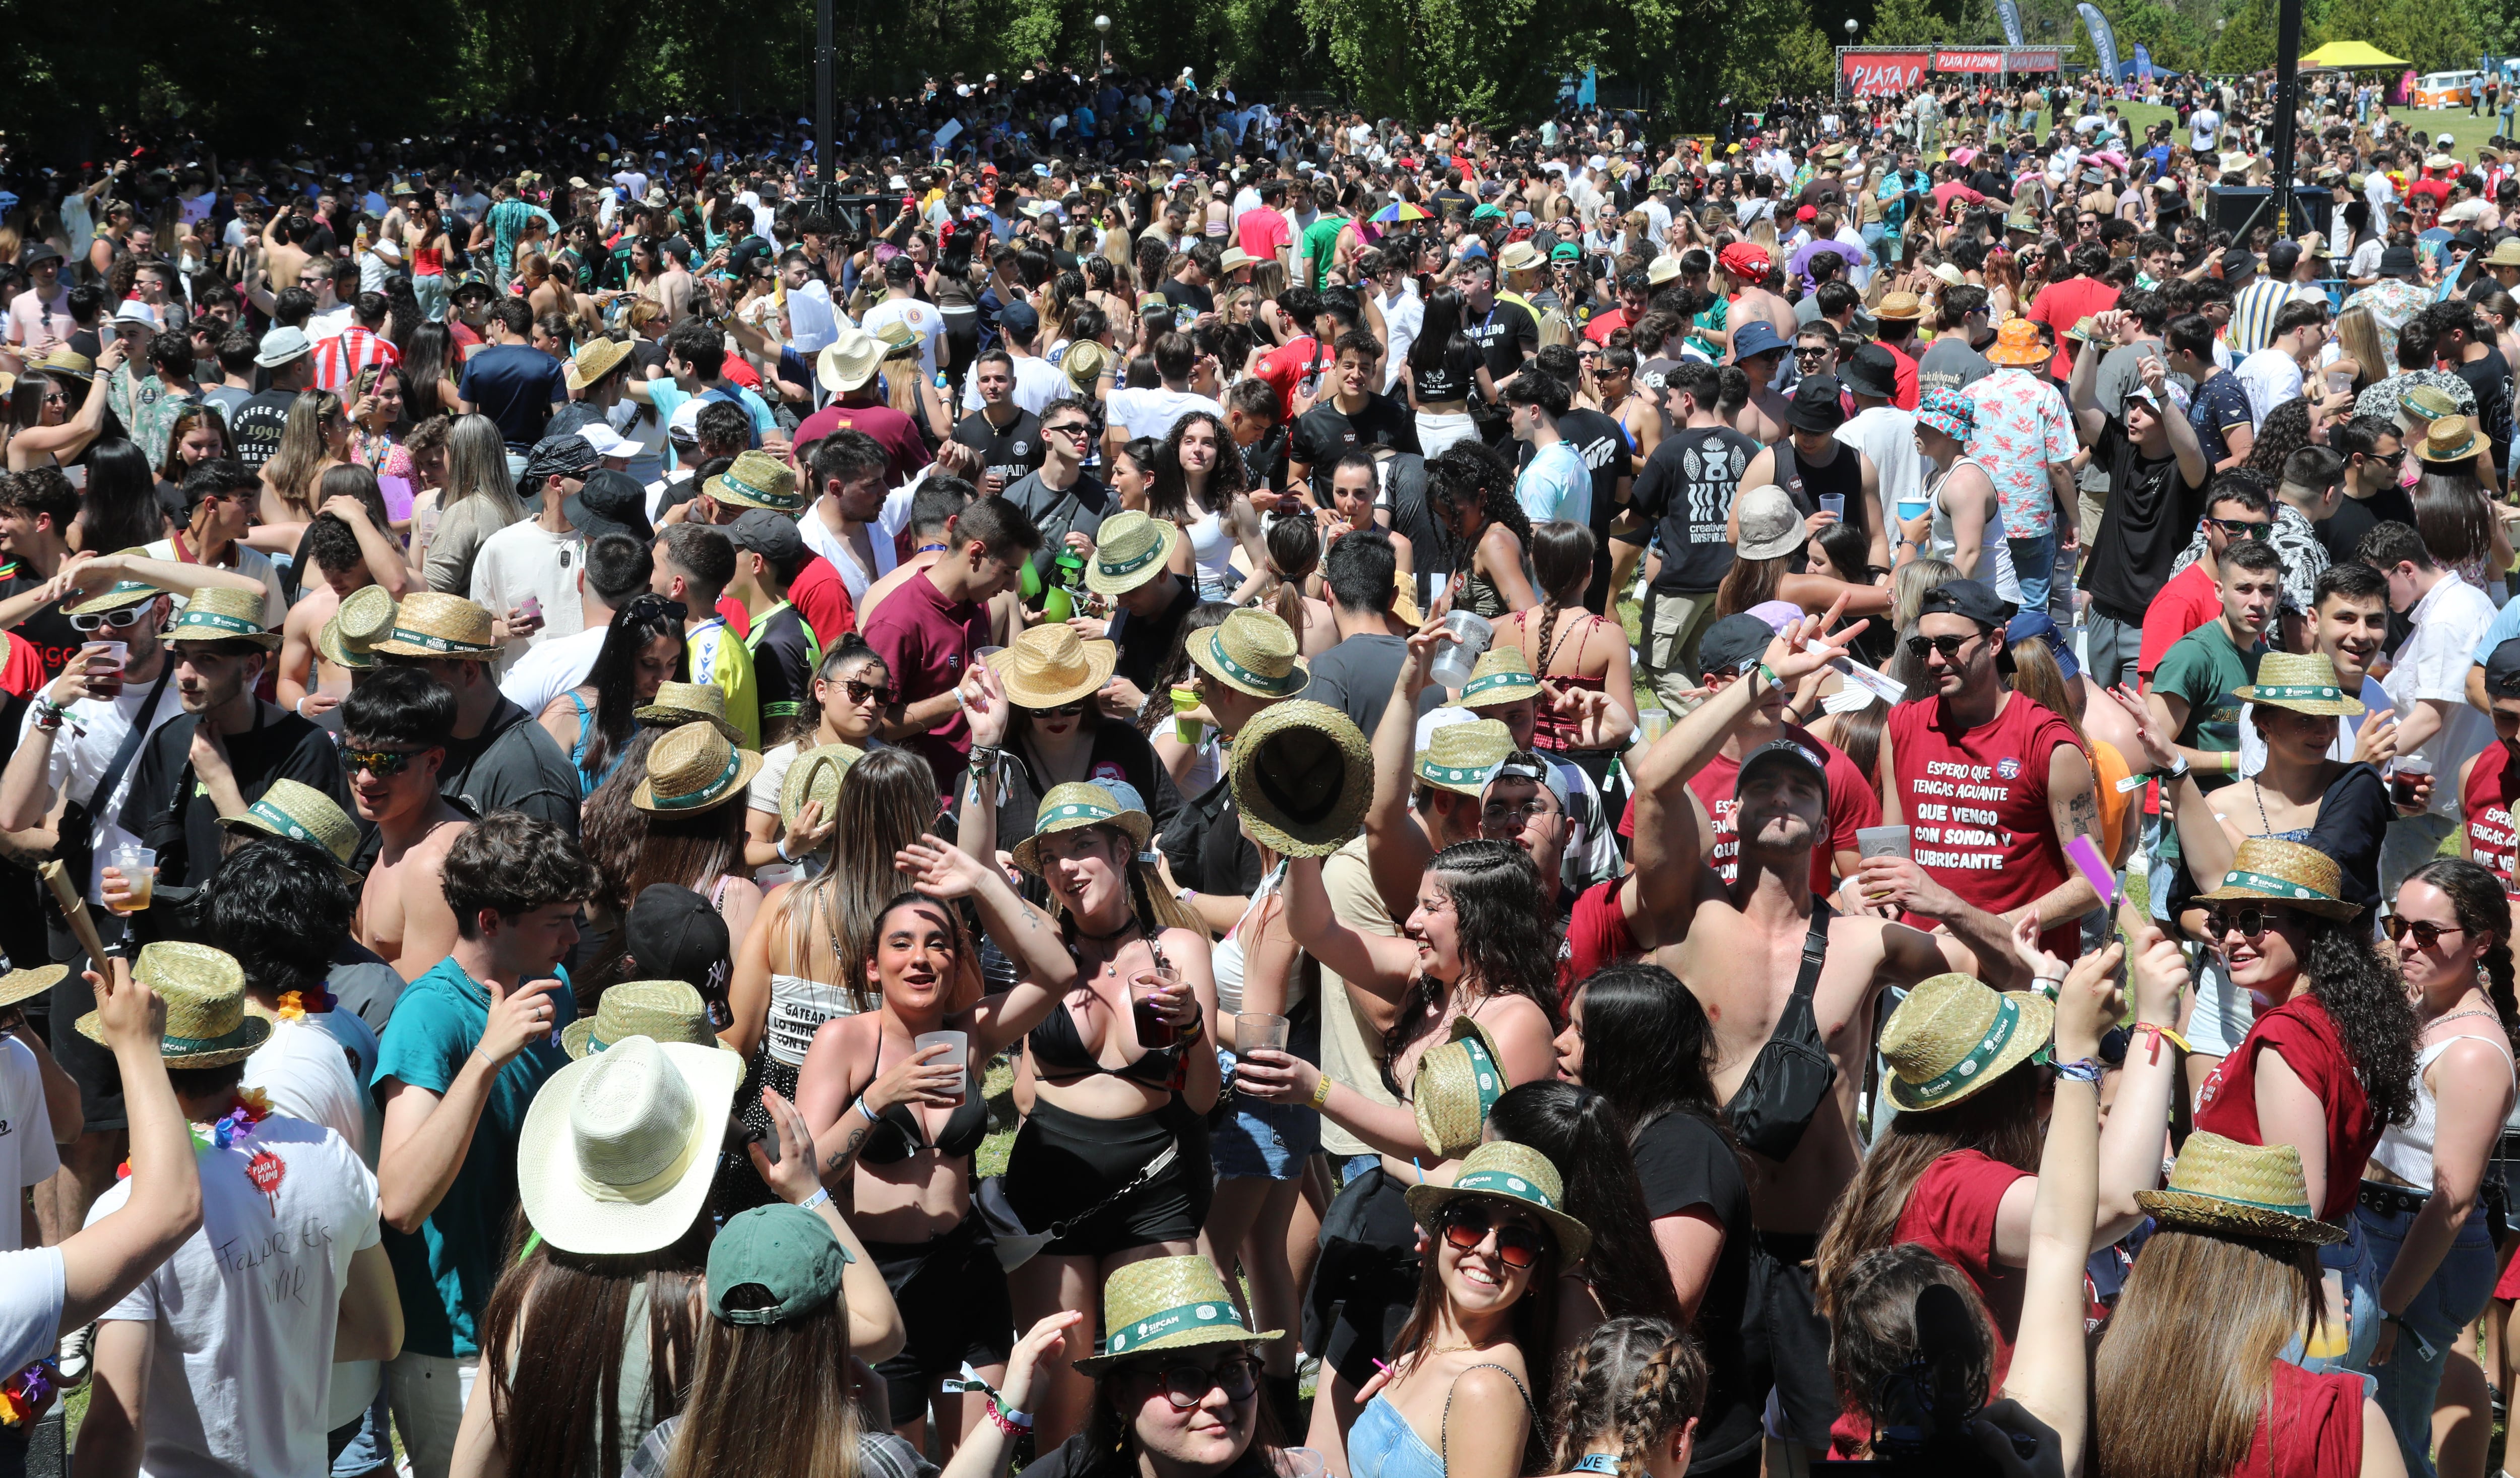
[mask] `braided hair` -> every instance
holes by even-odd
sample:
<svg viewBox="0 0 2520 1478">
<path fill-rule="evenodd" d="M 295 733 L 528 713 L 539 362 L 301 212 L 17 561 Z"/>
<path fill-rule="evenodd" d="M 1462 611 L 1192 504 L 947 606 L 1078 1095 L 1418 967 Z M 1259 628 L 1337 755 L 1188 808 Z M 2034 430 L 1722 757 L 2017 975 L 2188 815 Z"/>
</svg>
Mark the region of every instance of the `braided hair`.
<svg viewBox="0 0 2520 1478">
<path fill-rule="evenodd" d="M 1648 1453 L 1700 1414 L 1709 1383 L 1709 1368 L 1694 1341 L 1661 1319 L 1631 1317 L 1606 1320 L 1564 1358 L 1550 1414 L 1553 1470 L 1567 1473 L 1578 1459 L 1607 1439 L 1616 1443 L 1620 1478 L 1644 1478 Z"/>
<path fill-rule="evenodd" d="M 2520 1002 L 2515 1002 L 2513 953 L 2510 945 L 2513 923 L 2509 900 L 2497 876 L 2484 866 L 2464 858 L 2438 858 L 2411 873 L 2407 881 L 2426 883 L 2440 890 L 2450 900 L 2460 927 L 2493 936 L 2493 941 L 2480 960 L 2485 974 L 2487 993 L 2508 1037 L 2520 1049 Z"/>
</svg>

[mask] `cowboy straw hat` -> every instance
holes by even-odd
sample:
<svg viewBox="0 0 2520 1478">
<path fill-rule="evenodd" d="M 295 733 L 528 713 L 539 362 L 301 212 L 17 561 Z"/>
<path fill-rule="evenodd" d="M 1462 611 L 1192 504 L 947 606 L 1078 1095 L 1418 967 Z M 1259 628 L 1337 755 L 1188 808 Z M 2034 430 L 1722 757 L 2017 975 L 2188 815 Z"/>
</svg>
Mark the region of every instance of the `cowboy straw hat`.
<svg viewBox="0 0 2520 1478">
<path fill-rule="evenodd" d="M 2289 1144 L 2249 1145 L 2198 1129 L 2183 1142 L 2164 1188 L 2136 1192 L 2138 1204 L 2169 1230 L 2191 1231 L 2325 1245 L 2344 1239 L 2346 1231 L 2314 1216 L 2298 1149 Z"/>
<path fill-rule="evenodd" d="M 1534 270 L 1545 264 L 1545 257 L 1528 240 L 1508 244 L 1499 254 L 1497 259 L 1499 270 L 1507 274 Z"/>
<path fill-rule="evenodd" d="M 132 976 L 162 999 L 167 1010 L 159 1049 L 167 1068 L 209 1068 L 244 1061 L 270 1037 L 271 1020 L 247 1012 L 244 974 L 238 962 L 225 952 L 189 942 L 161 941 L 144 945 L 132 968 Z M 75 1029 L 94 1042 L 106 1043 L 100 1012 L 92 1010 L 78 1017 Z"/>
<path fill-rule="evenodd" d="M 1162 1351 L 1229 1344 L 1256 1347 L 1282 1336 L 1284 1330 L 1252 1331 L 1243 1324 L 1236 1301 L 1208 1256 L 1192 1254 L 1145 1259 L 1111 1272 L 1103 1290 L 1102 1326 L 1109 1332 L 1096 1355 L 1071 1362 L 1078 1371 L 1098 1377 L 1119 1360 Z"/>
<path fill-rule="evenodd" d="M 782 460 L 766 452 L 748 450 L 739 454 L 728 469 L 704 483 L 701 491 L 721 504 L 793 515 L 805 505 L 805 496 L 797 486 L 794 470 Z"/>
<path fill-rule="evenodd" d="M 1660 287 L 1680 280 L 1683 275 L 1682 258 L 1666 254 L 1656 256 L 1646 267 L 1646 277 L 1649 288 Z"/>
<path fill-rule="evenodd" d="M 1112 515 L 1099 527 L 1093 560 L 1083 575 L 1090 592 L 1115 598 L 1152 579 L 1165 570 L 1170 555 L 1183 534 L 1171 521 L 1133 509 Z"/>
<path fill-rule="evenodd" d="M 1283 857 L 1323 857 L 1336 851 L 1357 834 L 1373 793 L 1372 746 L 1356 724 L 1340 709 L 1299 698 L 1271 705 L 1242 728 L 1231 748 L 1231 790 L 1252 838 Z"/>
<path fill-rule="evenodd" d="M 1245 694 L 1268 699 L 1287 697 L 1300 693 L 1309 681 L 1309 668 L 1298 654 L 1298 641 L 1288 624 L 1273 613 L 1251 608 L 1237 608 L 1216 626 L 1192 633 L 1185 647 L 1189 657 L 1207 675 Z"/>
<path fill-rule="evenodd" d="M 1011 702 L 1025 709 L 1048 709 L 1069 704 L 1098 693 L 1109 680 L 1116 663 L 1117 644 L 1105 639 L 1085 640 L 1062 622 L 1030 627 L 1016 636 L 1012 644 L 986 658 Z"/>
<path fill-rule="evenodd" d="M 2240 842 L 2230 867 L 2217 889 L 2196 895 L 2196 902 L 2244 901 L 2278 904 L 2333 918 L 2352 918 L 2362 910 L 2341 896 L 2341 871 L 2333 858 L 2306 844 L 2264 837 L 2249 837 Z"/>
<path fill-rule="evenodd" d="M 518 1196 L 534 1230 L 555 1249 L 581 1254 L 628 1255 L 655 1251 L 680 1239 L 704 1208 L 735 1093 L 745 1071 L 742 1055 L 722 1049 L 632 1036 L 559 1069 L 534 1096 L 517 1144 Z"/>
<path fill-rule="evenodd" d="M 406 596 L 398 603 L 387 636 L 372 645 L 375 651 L 410 657 L 493 660 L 501 650 L 493 638 L 492 617 L 486 608 L 460 596 L 421 590 Z"/>
<path fill-rule="evenodd" d="M 283 633 L 265 630 L 262 619 L 264 597 L 260 592 L 225 587 L 211 587 L 195 592 L 161 636 L 168 643 L 183 641 L 243 641 L 268 649 L 280 644 Z"/>
<path fill-rule="evenodd" d="M 69 974 L 68 965 L 56 963 L 12 970 L 0 977 L 0 1008 L 10 1007 L 47 992 Z"/>
<path fill-rule="evenodd" d="M 861 329 L 842 325 L 832 342 L 820 351 L 816 367 L 817 379 L 826 390 L 837 394 L 857 390 L 876 377 L 886 354 L 886 342 Z"/>
<path fill-rule="evenodd" d="M 563 366 L 563 381 L 569 389 L 580 391 L 602 380 L 633 352 L 631 345 L 624 341 L 598 336 L 581 345 Z"/>
<path fill-rule="evenodd" d="M 792 829 L 806 802 L 820 802 L 822 819 L 827 825 L 832 819 L 842 784 L 849 770 L 864 756 L 865 750 L 843 743 L 832 743 L 802 750 L 792 757 L 782 781 L 780 806 L 783 831 Z"/>
<path fill-rule="evenodd" d="M 734 1052 L 718 1041 L 710 1027 L 706 1005 L 696 988 L 683 980 L 647 979 L 620 982 L 605 990 L 594 1014 L 576 1018 L 562 1029 L 562 1044 L 568 1056 L 576 1060 L 640 1036 L 661 1044 L 676 1043 Z"/>
<path fill-rule="evenodd" d="M 218 817 L 218 824 L 234 831 L 254 830 L 312 844 L 331 855 L 339 873 L 355 887 L 365 876 L 350 866 L 360 843 L 359 829 L 326 792 L 286 778 L 273 781 L 270 786 L 240 815 Z"/>
<path fill-rule="evenodd" d="M 2047 1046 L 2053 1035 L 2054 1004 L 2038 992 L 1998 992 L 1965 973 L 1948 972 L 1922 980 L 1895 1009 L 1881 1034 L 1880 1050 L 1892 1072 L 1887 1094 L 1902 1112 L 1943 1109 L 1971 1097 Z"/>
<path fill-rule="evenodd" d="M 1480 1144 L 1489 1112 L 1508 1087 L 1501 1061 L 1501 1050 L 1490 1030 L 1466 1016 L 1455 1018 L 1446 1041 L 1431 1048 L 1422 1055 L 1411 1087 L 1412 1108 L 1420 1134 L 1427 1146 L 1443 1159 L 1459 1159 Z"/>
<path fill-rule="evenodd" d="M 2299 654 L 2270 651 L 2262 655 L 2255 683 L 2232 691 L 2243 701 L 2281 707 L 2312 715 L 2332 716 L 2359 716 L 2366 710 L 2363 703 L 2343 692 L 2331 659 L 2324 653 Z"/>
<path fill-rule="evenodd" d="M 394 600 L 381 586 L 367 586 L 347 597 L 318 634 L 316 644 L 319 653 L 334 664 L 362 671 L 376 666 L 374 645 L 390 631 L 396 608 Z"/>
<path fill-rule="evenodd" d="M 1482 795 L 1498 771 L 1516 750 L 1509 729 L 1499 720 L 1479 720 L 1474 722 L 1446 724 L 1436 728 L 1425 745 L 1416 752 L 1412 769 L 1417 782 L 1475 797 Z"/>
<path fill-rule="evenodd" d="M 2520 237 L 2505 237 L 2495 246 L 2492 251 L 2483 261 L 2485 266 L 2509 266 L 2520 267 Z"/>
<path fill-rule="evenodd" d="M 1996 342 L 1983 352 L 1990 363 L 2000 367 L 2029 367 L 2046 363 L 2052 357 L 2042 343 L 2036 325 L 2023 317 L 2005 320 L 1999 330 Z"/>
<path fill-rule="evenodd" d="M 1588 1253 L 1593 1234 L 1584 1224 L 1559 1208 L 1563 1198 L 1562 1182 L 1554 1165 L 1536 1149 L 1508 1141 L 1492 1141 L 1471 1149 L 1450 1186 L 1427 1183 L 1408 1187 L 1405 1199 L 1419 1227 L 1434 1234 L 1443 1206 L 1459 1198 L 1473 1197 L 1503 1202 L 1536 1214 L 1550 1228 L 1556 1240 L 1560 1268 L 1570 1267 Z"/>
<path fill-rule="evenodd" d="M 2436 464 L 2465 464 L 2475 461 L 2479 447 L 2473 422 L 2464 415 L 2447 415 L 2431 421 L 2417 449 L 2419 461 Z"/>
<path fill-rule="evenodd" d="M 1492 646 L 1476 659 L 1470 677 L 1461 691 L 1458 706 L 1475 709 L 1506 705 L 1527 698 L 1537 698 L 1542 689 L 1530 666 L 1526 654 L 1517 647 Z"/>
<path fill-rule="evenodd" d="M 1112 792 L 1098 784 L 1066 783 L 1053 787 L 1039 802 L 1035 832 L 1012 848 L 1015 862 L 1023 870 L 1040 875 L 1039 844 L 1042 837 L 1068 830 L 1103 826 L 1118 828 L 1130 837 L 1134 851 L 1144 851 L 1154 829 L 1151 819 L 1144 810 L 1125 808 Z"/>
<path fill-rule="evenodd" d="M 648 753 L 647 774 L 634 790 L 631 803 L 639 809 L 659 814 L 697 814 L 742 796 L 764 762 L 760 753 L 742 748 L 711 723 L 697 720 L 668 731 L 656 739 Z"/>
<path fill-rule="evenodd" d="M 693 722 L 709 722 L 732 742 L 741 743 L 744 735 L 726 718 L 725 691 L 713 684 L 670 681 L 662 683 L 652 700 L 634 710 L 634 718 L 646 727 L 670 729 Z"/>
<path fill-rule="evenodd" d="M 99 594 L 64 607 L 68 613 L 77 615 L 99 614 L 132 605 L 167 594 L 161 588 L 124 577 Z M 121 555 L 142 558 L 148 557 L 145 549 L 136 547 L 117 552 Z"/>
</svg>

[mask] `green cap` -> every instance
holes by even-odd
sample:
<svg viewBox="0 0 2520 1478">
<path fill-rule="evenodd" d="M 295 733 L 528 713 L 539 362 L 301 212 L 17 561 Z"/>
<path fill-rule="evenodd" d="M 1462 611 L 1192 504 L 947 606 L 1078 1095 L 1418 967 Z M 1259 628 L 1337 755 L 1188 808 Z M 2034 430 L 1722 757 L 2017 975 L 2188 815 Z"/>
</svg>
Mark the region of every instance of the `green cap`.
<svg viewBox="0 0 2520 1478">
<path fill-rule="evenodd" d="M 840 1286 L 843 1270 L 853 1259 L 830 1229 L 815 1213 L 781 1204 L 747 1209 L 728 1221 L 712 1242 L 707 1263 L 708 1304 L 711 1314 L 728 1323 L 765 1325 L 783 1323 L 832 1299 Z M 775 1302 L 766 1307 L 729 1308 L 725 1301 L 730 1290 L 754 1283 L 768 1289 Z"/>
<path fill-rule="evenodd" d="M 1550 254 L 1552 261 L 1579 261 L 1582 257 L 1582 247 L 1573 242 L 1561 242 L 1552 246 Z"/>
</svg>

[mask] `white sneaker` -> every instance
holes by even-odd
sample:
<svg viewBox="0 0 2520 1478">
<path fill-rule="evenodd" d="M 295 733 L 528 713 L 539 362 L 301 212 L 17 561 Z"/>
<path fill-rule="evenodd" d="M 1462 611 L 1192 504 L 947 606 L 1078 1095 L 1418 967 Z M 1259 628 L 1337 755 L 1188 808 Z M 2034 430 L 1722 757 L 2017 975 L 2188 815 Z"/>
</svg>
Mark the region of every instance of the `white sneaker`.
<svg viewBox="0 0 2520 1478">
<path fill-rule="evenodd" d="M 74 1389 L 85 1385 L 91 1375 L 95 1325 L 91 1322 L 64 1336 L 57 1349 L 57 1363 L 60 1373 L 60 1385 L 65 1389 Z"/>
</svg>

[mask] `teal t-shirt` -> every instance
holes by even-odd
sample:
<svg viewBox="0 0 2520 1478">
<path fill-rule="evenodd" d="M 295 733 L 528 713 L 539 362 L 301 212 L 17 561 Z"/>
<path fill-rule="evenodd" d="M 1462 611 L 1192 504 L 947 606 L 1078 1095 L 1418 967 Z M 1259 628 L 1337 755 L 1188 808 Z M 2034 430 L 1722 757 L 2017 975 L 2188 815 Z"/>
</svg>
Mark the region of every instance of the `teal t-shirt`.
<svg viewBox="0 0 2520 1478">
<path fill-rule="evenodd" d="M 560 1032 L 575 1015 L 565 972 L 560 970 L 552 1035 L 524 1050 L 500 1071 L 450 1189 L 415 1234 L 383 1227 L 382 1239 L 394 1271 L 406 1324 L 405 1351 L 460 1360 L 477 1354 L 476 1327 L 498 1276 L 518 1193 L 517 1158 L 521 1126 L 537 1090 L 569 1059 L 559 1042 Z M 449 958 L 405 987 L 381 1041 L 373 1085 L 389 1079 L 444 1096 L 486 1030 L 489 1000 L 485 988 Z"/>
<path fill-rule="evenodd" d="M 2234 691 L 2251 683 L 2266 648 L 2260 642 L 2244 652 L 2236 648 L 2219 618 L 2187 634 L 2172 647 L 2155 673 L 2153 690 L 2178 696 L 2188 705 L 2188 717 L 2175 742 L 2189 748 L 2213 752 L 2230 752 L 2239 749 L 2238 729 L 2243 703 Z M 2166 860 L 2182 856 L 2175 829 L 2166 829 L 2161 851 Z M 2228 774 L 2209 779 L 2199 775 L 2199 790 L 2218 789 L 2234 782 Z"/>
</svg>

